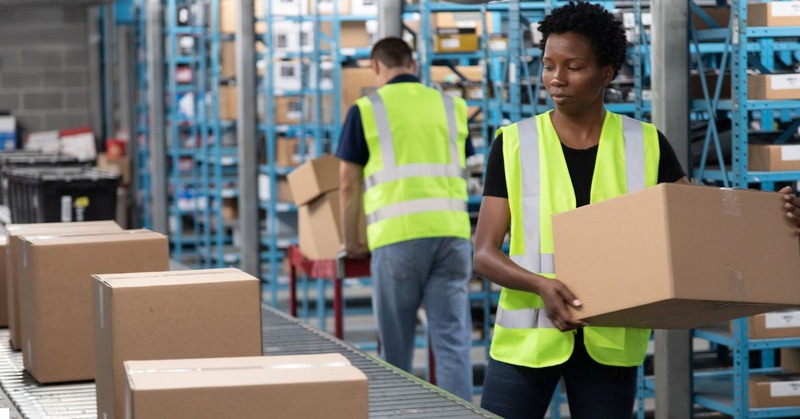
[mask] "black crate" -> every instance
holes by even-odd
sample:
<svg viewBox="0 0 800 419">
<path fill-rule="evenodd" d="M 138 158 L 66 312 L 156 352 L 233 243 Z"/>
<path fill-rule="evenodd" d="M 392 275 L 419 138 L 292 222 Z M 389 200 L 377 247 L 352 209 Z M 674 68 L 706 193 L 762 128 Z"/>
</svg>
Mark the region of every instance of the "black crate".
<svg viewBox="0 0 800 419">
<path fill-rule="evenodd" d="M 5 175 L 8 180 L 9 190 L 9 200 L 12 223 L 32 223 L 109 220 L 115 219 L 117 190 L 122 177 L 116 173 L 81 167 L 66 167 L 40 168 L 19 168 L 6 170 Z"/>
<path fill-rule="evenodd" d="M 74 157 L 57 154 L 49 154 L 33 151 L 16 151 L 0 153 L 0 204 L 5 205 L 9 205 L 8 192 L 8 182 L 5 176 L 5 171 L 14 168 L 55 167 L 77 167 L 88 166 L 88 163 L 79 161 Z"/>
</svg>

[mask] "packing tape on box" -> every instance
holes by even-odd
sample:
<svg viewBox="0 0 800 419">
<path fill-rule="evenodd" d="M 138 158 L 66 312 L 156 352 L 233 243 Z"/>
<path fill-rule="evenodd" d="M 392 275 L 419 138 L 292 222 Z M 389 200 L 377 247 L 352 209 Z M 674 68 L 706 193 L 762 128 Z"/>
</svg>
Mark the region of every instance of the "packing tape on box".
<svg viewBox="0 0 800 419">
<path fill-rule="evenodd" d="M 178 368 L 156 369 L 136 369 L 126 371 L 130 375 L 141 374 L 164 373 L 191 373 L 217 371 L 240 370 L 291 370 L 317 368 L 329 368 L 348 367 L 353 366 L 348 362 L 327 362 L 323 363 L 286 363 L 270 365 L 256 366 L 220 367 L 192 368 Z"/>
<path fill-rule="evenodd" d="M 734 216 L 742 216 L 738 195 L 735 189 L 731 188 L 721 188 L 722 194 L 723 195 L 722 200 L 723 211 L 725 215 Z"/>
<path fill-rule="evenodd" d="M 24 237 L 27 239 L 46 240 L 50 240 L 68 237 L 98 236 L 104 236 L 126 234 L 130 235 L 155 233 L 154 231 L 143 229 L 138 229 L 136 230 L 122 230 L 90 232 L 84 232 L 68 233 L 56 235 L 25 235 Z"/>
</svg>

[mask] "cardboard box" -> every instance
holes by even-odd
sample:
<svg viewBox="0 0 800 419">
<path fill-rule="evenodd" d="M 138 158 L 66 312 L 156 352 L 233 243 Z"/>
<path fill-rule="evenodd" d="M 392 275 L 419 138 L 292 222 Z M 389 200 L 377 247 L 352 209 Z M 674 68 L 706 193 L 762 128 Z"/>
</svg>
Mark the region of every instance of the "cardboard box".
<svg viewBox="0 0 800 419">
<path fill-rule="evenodd" d="M 286 167 L 293 167 L 297 166 L 299 162 L 294 159 L 298 149 L 299 141 L 297 138 L 290 138 L 278 136 L 276 140 L 276 148 L 275 161 L 277 166 Z"/>
<path fill-rule="evenodd" d="M 786 1 L 784 2 L 756 3 L 748 4 L 747 17 L 748 26 L 758 27 L 758 26 L 781 27 L 787 27 L 800 26 L 800 1 Z"/>
<path fill-rule="evenodd" d="M 702 9 L 711 19 L 717 26 L 717 28 L 727 28 L 730 20 L 730 7 L 703 6 Z M 711 25 L 695 13 L 691 12 L 692 21 L 696 29 L 709 29 L 713 28 Z"/>
<path fill-rule="evenodd" d="M 98 169 L 120 174 L 122 178 L 122 185 L 126 185 L 130 184 L 131 174 L 130 158 L 124 156 L 114 157 L 109 157 L 104 153 L 99 153 L 97 157 L 97 165 Z"/>
<path fill-rule="evenodd" d="M 701 78 L 700 74 L 696 73 L 690 74 L 691 94 L 691 99 L 704 99 Z M 719 97 L 721 99 L 730 99 L 732 90 L 731 87 L 731 80 L 730 73 L 725 73 L 723 76 L 722 84 Z M 710 73 L 705 76 L 709 95 L 709 99 L 713 97 L 715 87 L 719 76 L 716 74 Z"/>
<path fill-rule="evenodd" d="M 285 177 L 279 179 L 277 184 L 278 198 L 278 202 L 285 202 L 289 203 L 293 202 L 293 197 L 291 192 L 291 188 L 289 186 L 288 181 Z"/>
<path fill-rule="evenodd" d="M 130 230 L 126 231 L 69 235 L 22 235 L 22 269 L 20 273 L 20 314 L 23 348 L 23 366 L 39 383 L 49 383 L 88 380 L 95 379 L 92 300 L 92 275 L 100 273 L 119 273 L 169 270 L 169 244 L 166 236 L 147 230 Z"/>
<path fill-rule="evenodd" d="M 474 28 L 437 28 L 434 37 L 434 44 L 433 46 L 434 52 L 444 53 L 453 52 L 470 52 L 477 51 L 479 47 L 479 38 Z"/>
<path fill-rule="evenodd" d="M 237 269 L 213 269 L 204 270 L 105 275 L 94 275 L 93 290 L 96 376 L 98 417 L 110 419 L 125 417 L 123 398 L 125 377 L 123 362 L 130 360 L 144 360 L 260 356 L 262 352 L 260 292 L 259 280 Z"/>
<path fill-rule="evenodd" d="M 368 389 L 367 377 L 340 354 L 281 356 L 147 361 L 128 361 L 124 363 L 126 372 L 125 417 L 130 418 L 228 418 L 254 419 L 272 415 L 289 418 L 330 418 L 345 419 L 369 417 Z M 309 395 L 313 395 L 313 403 L 308 402 Z"/>
<path fill-rule="evenodd" d="M 43 235 L 70 234 L 109 231 L 119 231 L 123 229 L 113 221 L 91 221 L 87 222 L 48 223 L 30 224 L 10 224 L 5 226 L 8 241 L 6 249 L 6 273 L 8 326 L 12 348 L 16 350 L 21 349 L 22 341 L 20 319 L 19 274 L 22 267 L 22 236 L 28 234 Z"/>
<path fill-rule="evenodd" d="M 751 375 L 749 381 L 749 397 L 750 407 L 755 407 L 759 408 L 768 407 L 781 407 L 800 406 L 800 374 L 792 373 L 777 373 L 775 374 L 761 374 Z"/>
<path fill-rule="evenodd" d="M 238 205 L 238 198 L 223 198 L 221 212 L 223 219 L 228 220 L 238 220 L 239 216 Z"/>
<path fill-rule="evenodd" d="M 800 373 L 800 348 L 781 348 L 780 356 L 781 358 L 781 366 L 784 372 L 789 372 Z"/>
<path fill-rule="evenodd" d="M 238 116 L 237 97 L 237 87 L 234 85 L 221 85 L 219 88 L 219 108 L 220 118 L 223 119 L 235 120 Z"/>
<path fill-rule="evenodd" d="M 343 237 L 343 232 L 340 221 L 340 209 L 339 190 L 337 189 L 328 192 L 307 204 L 298 206 L 298 237 L 300 250 L 306 258 L 313 260 L 328 259 L 335 259 L 344 242 Z M 367 245 L 366 230 L 366 218 L 362 211 L 358 221 L 359 244 Z"/>
<path fill-rule="evenodd" d="M 430 75 L 431 81 L 440 83 L 445 82 L 449 82 L 453 83 L 461 81 L 465 81 L 459 75 L 450 68 L 445 66 L 432 66 Z M 456 70 L 465 77 L 468 79 L 466 81 L 481 82 L 484 77 L 483 67 L 479 66 L 457 66 Z"/>
<path fill-rule="evenodd" d="M 748 75 L 748 98 L 758 100 L 769 100 L 800 99 L 800 73 L 791 73 L 789 74 Z"/>
<path fill-rule="evenodd" d="M 236 76 L 236 61 L 237 57 L 235 41 L 231 40 L 222 40 L 220 43 L 220 77 L 224 79 L 235 78 Z M 264 43 L 257 43 L 255 48 L 257 52 L 262 53 L 267 52 Z M 260 65 L 257 61 L 257 74 L 264 76 L 266 67 Z M 256 2 L 256 4 L 261 4 L 264 2 Z"/>
<path fill-rule="evenodd" d="M 800 145 L 778 145 L 756 144 L 750 144 L 748 147 L 748 169 L 752 171 L 783 171 L 800 170 Z"/>
<path fill-rule="evenodd" d="M 479 37 L 483 32 L 483 17 L 480 12 L 436 12 L 431 14 L 431 30 L 434 31 L 439 28 L 470 28 L 474 29 Z M 492 12 L 486 12 L 486 21 L 488 30 L 487 33 L 494 33 L 494 21 Z"/>
<path fill-rule="evenodd" d="M 779 193 L 672 184 L 660 185 L 552 216 L 556 275 L 583 303 L 583 307 L 574 314 L 596 326 L 623 326 L 645 328 L 691 328 L 800 305 L 800 247 L 791 222 L 780 215 L 783 199 Z"/>
<path fill-rule="evenodd" d="M 274 119 L 274 123 L 278 125 L 287 125 L 300 124 L 303 119 L 303 106 L 302 97 L 298 96 L 279 96 L 274 98 L 274 106 L 275 112 Z"/>
<path fill-rule="evenodd" d="M 296 205 L 300 206 L 308 203 L 320 196 L 330 191 L 338 189 L 339 183 L 339 170 L 340 160 L 332 155 L 326 154 L 319 158 L 307 162 L 288 174 L 287 179 Z"/>
<path fill-rule="evenodd" d="M 339 42 L 340 48 L 369 48 L 374 42 L 375 33 L 371 33 L 369 29 L 368 21 L 352 21 L 340 20 L 339 23 L 340 27 Z M 333 36 L 333 31 L 332 24 L 324 21 L 321 25 L 321 31 L 331 39 Z M 323 47 L 329 47 L 328 42 L 323 42 Z"/>
<path fill-rule="evenodd" d="M 356 67 L 352 68 L 343 68 L 341 73 L 342 91 L 342 108 L 341 117 L 343 122 L 349 108 L 354 105 L 356 100 L 377 90 L 378 87 L 375 73 L 371 68 Z"/>
<path fill-rule="evenodd" d="M 748 335 L 750 339 L 765 339 L 795 337 L 800 337 L 800 311 L 796 310 L 785 310 L 755 315 L 748 318 Z M 729 330 L 733 329 L 732 323 Z"/>
</svg>

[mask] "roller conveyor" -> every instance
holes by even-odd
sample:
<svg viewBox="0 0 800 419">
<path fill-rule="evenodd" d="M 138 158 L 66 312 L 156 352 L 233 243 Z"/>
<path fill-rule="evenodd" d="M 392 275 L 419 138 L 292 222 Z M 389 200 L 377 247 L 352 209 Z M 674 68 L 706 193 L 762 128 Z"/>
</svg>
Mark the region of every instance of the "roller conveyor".
<svg viewBox="0 0 800 419">
<path fill-rule="evenodd" d="M 443 391 L 413 376 L 366 355 L 353 347 L 327 334 L 313 329 L 288 316 L 264 305 L 263 321 L 264 355 L 316 354 L 321 353 L 341 353 L 366 374 L 369 380 L 370 418 L 398 417 L 407 418 L 482 418 L 494 416 Z M 0 385 L 24 418 L 96 418 L 96 399 L 95 384 L 91 382 L 48 385 L 39 385 L 23 368 L 21 351 L 12 351 L 9 342 L 9 331 L 3 328 L 0 332 Z"/>
</svg>

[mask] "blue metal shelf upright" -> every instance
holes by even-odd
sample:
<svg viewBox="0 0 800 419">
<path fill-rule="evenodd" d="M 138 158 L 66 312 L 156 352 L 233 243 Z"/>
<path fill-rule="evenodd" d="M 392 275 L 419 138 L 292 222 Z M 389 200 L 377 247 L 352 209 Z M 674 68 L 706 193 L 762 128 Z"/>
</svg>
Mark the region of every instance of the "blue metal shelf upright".
<svg viewBox="0 0 800 419">
<path fill-rule="evenodd" d="M 704 98 L 692 100 L 691 107 L 694 119 L 708 122 L 699 161 L 693 162 L 692 173 L 696 179 L 729 187 L 746 188 L 756 186 L 764 190 L 775 190 L 777 185 L 800 182 L 800 171 L 751 171 L 748 167 L 748 147 L 753 137 L 766 131 L 773 144 L 785 144 L 800 127 L 800 100 L 755 100 L 748 96 L 748 75 L 755 71 L 766 73 L 792 72 L 800 61 L 800 25 L 789 27 L 756 27 L 748 25 L 748 3 L 742 0 L 730 0 L 730 23 L 720 25 L 694 3 L 690 2 L 691 8 L 709 27 L 697 30 L 692 22 L 690 49 L 694 57 Z M 774 339 L 749 339 L 747 319 L 736 319 L 731 331 L 708 329 L 695 329 L 694 336 L 730 348 L 734 365 L 729 371 L 696 373 L 694 402 L 702 406 L 737 418 L 788 417 L 800 417 L 800 407 L 772 408 L 750 408 L 748 386 L 750 373 L 775 372 L 774 350 L 781 347 L 800 347 L 800 338 Z M 719 125 L 724 120 L 731 120 L 731 153 L 729 158 L 723 151 Z M 750 351 L 761 351 L 762 368 L 750 370 Z M 729 98 L 724 96 L 722 75 L 729 72 L 732 87 Z M 713 84 L 706 77 L 706 69 L 716 70 L 719 76 Z M 716 158 L 719 167 L 709 168 L 709 158 Z"/>
<path fill-rule="evenodd" d="M 137 164 L 134 168 L 134 173 L 137 178 L 136 205 L 140 212 L 141 227 L 152 229 L 151 198 L 151 171 L 149 167 L 149 140 L 148 117 L 149 119 L 147 96 L 148 84 L 147 73 L 146 36 L 147 32 L 146 7 L 146 0 L 134 0 L 134 52 L 136 59 L 136 69 L 135 118 L 131 141 L 136 141 L 136 153 L 135 160 Z"/>
</svg>

